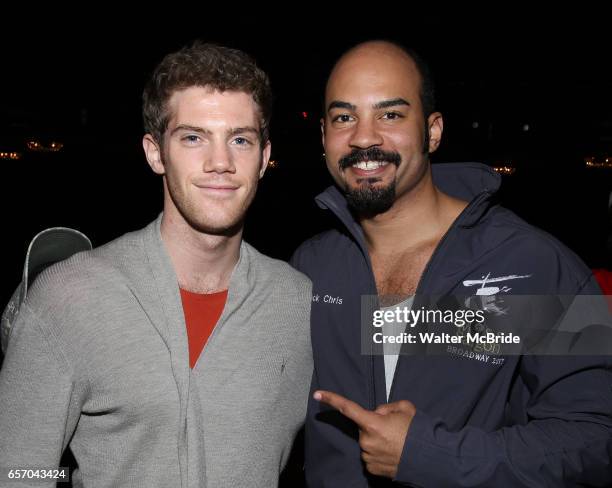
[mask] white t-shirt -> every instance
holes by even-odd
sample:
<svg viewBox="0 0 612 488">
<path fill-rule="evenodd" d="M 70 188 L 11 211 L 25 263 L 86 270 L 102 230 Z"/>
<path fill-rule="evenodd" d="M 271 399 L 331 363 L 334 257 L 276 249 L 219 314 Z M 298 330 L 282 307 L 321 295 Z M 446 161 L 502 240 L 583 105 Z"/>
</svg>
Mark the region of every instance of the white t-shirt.
<svg viewBox="0 0 612 488">
<path fill-rule="evenodd" d="M 400 350 L 402 345 L 401 343 L 388 343 L 384 342 L 383 344 L 385 375 L 387 400 L 388 400 L 395 372 Z M 382 327 L 382 333 L 384 337 L 398 335 L 406 331 L 406 323 L 387 323 L 385 322 Z M 392 306 L 381 308 L 381 310 L 394 310 L 398 308 L 410 310 L 413 304 L 414 296 L 411 296 L 403 301 Z"/>
</svg>

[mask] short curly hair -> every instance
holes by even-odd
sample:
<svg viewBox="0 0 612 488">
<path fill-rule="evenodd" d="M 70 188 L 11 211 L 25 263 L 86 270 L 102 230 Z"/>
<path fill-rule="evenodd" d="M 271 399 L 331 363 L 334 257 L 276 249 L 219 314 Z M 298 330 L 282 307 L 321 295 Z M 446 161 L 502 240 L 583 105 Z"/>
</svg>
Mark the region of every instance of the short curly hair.
<svg viewBox="0 0 612 488">
<path fill-rule="evenodd" d="M 194 43 L 166 56 L 155 69 L 143 92 L 143 119 L 145 132 L 151 134 L 159 144 L 163 144 L 163 135 L 167 128 L 170 116 L 167 105 L 173 93 L 193 86 L 207 87 L 221 92 L 228 91 L 244 92 L 252 96 L 260 111 L 260 139 L 263 146 L 269 139 L 269 124 L 272 108 L 272 95 L 269 79 L 266 73 L 258 67 L 252 57 L 242 51 L 214 44 L 195 41 Z"/>
</svg>

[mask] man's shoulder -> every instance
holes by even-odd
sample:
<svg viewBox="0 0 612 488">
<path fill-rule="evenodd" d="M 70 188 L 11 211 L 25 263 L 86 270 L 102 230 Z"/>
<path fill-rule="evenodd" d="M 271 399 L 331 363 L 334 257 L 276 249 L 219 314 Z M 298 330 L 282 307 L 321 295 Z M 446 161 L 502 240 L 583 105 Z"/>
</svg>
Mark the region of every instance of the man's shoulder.
<svg viewBox="0 0 612 488">
<path fill-rule="evenodd" d="M 552 278 L 556 273 L 559 279 L 569 280 L 574 283 L 570 288 L 578 287 L 590 278 L 591 272 L 579 256 L 552 234 L 529 223 L 511 211 L 499 206 L 492 214 L 481 231 L 476 233 L 472 241 L 479 242 L 477 246 L 472 242 L 468 243 L 471 247 L 481 247 L 477 254 L 482 255 L 488 254 L 512 267 L 537 270 L 541 274 L 547 274 Z"/>
<path fill-rule="evenodd" d="M 338 254 L 343 255 L 350 249 L 356 246 L 354 240 L 346 233 L 337 228 L 332 228 L 316 235 L 303 242 L 295 251 L 290 261 L 291 265 L 301 270 L 307 268 L 310 262 L 315 262 L 319 263 L 324 260 L 334 261 Z"/>
<path fill-rule="evenodd" d="M 265 255 L 249 244 L 245 242 L 244 246 L 251 262 L 252 269 L 258 274 L 257 279 L 264 282 L 268 282 L 273 286 L 281 288 L 291 287 L 291 289 L 299 289 L 300 291 L 311 287 L 311 281 L 307 276 L 293 267 L 287 262 Z"/>
<path fill-rule="evenodd" d="M 557 238 L 548 232 L 529 223 L 511 211 L 503 207 L 499 207 L 493 218 L 489 227 L 491 232 L 499 234 L 500 238 L 508 242 L 518 250 L 528 250 L 532 253 L 539 254 L 557 255 L 574 262 L 582 264 L 580 258 L 568 247 Z"/>
</svg>

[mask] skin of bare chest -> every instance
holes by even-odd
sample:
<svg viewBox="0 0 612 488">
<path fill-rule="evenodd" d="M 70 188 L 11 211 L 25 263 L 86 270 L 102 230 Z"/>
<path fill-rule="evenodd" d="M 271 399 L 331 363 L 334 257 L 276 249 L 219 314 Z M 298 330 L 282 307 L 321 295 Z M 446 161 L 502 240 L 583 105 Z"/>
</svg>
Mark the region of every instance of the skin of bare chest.
<svg viewBox="0 0 612 488">
<path fill-rule="evenodd" d="M 391 295 L 403 297 L 414 294 L 422 274 L 433 252 L 434 244 L 428 244 L 418 249 L 407 251 L 401 253 L 388 255 L 381 255 L 371 254 L 371 260 L 379 296 Z"/>
</svg>

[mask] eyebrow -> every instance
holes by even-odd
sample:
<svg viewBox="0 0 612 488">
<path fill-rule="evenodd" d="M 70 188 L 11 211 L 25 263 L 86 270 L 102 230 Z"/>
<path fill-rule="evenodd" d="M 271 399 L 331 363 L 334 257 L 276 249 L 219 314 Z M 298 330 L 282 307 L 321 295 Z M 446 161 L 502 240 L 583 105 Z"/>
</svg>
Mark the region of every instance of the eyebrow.
<svg viewBox="0 0 612 488">
<path fill-rule="evenodd" d="M 210 134 L 210 131 L 204 129 L 200 127 L 188 125 L 181 124 L 176 127 L 172 130 L 170 135 L 174 135 L 176 133 L 180 131 L 187 131 L 199 133 L 204 134 Z"/>
<path fill-rule="evenodd" d="M 373 105 L 373 109 L 377 110 L 401 105 L 410 106 L 410 103 L 404 99 L 399 97 L 393 99 L 385 100 L 377 103 Z M 347 109 L 348 110 L 355 111 L 357 107 L 349 102 L 335 100 L 329 103 L 328 112 L 335 108 Z"/>
<path fill-rule="evenodd" d="M 376 103 L 373 107 L 375 109 L 381 109 L 402 105 L 410 106 L 409 102 L 402 98 L 396 98 L 388 100 L 387 100 Z"/>
<path fill-rule="evenodd" d="M 176 133 L 180 131 L 185 131 L 194 132 L 207 135 L 211 135 L 211 131 L 201 127 L 182 124 L 176 127 L 172 130 L 170 135 L 174 135 Z M 228 132 L 230 136 L 247 133 L 252 133 L 259 134 L 259 130 L 252 126 L 247 126 L 243 127 L 231 128 Z"/>
<path fill-rule="evenodd" d="M 236 135 L 246 133 L 253 133 L 257 136 L 259 134 L 259 130 L 256 128 L 252 126 L 244 126 L 246 127 L 241 127 L 230 129 L 229 134 L 232 135 Z"/>
<path fill-rule="evenodd" d="M 335 108 L 340 108 L 354 111 L 355 109 L 356 111 L 356 106 L 347 102 L 336 100 L 333 101 L 329 103 L 327 111 L 329 111 L 328 112 Z"/>
</svg>

